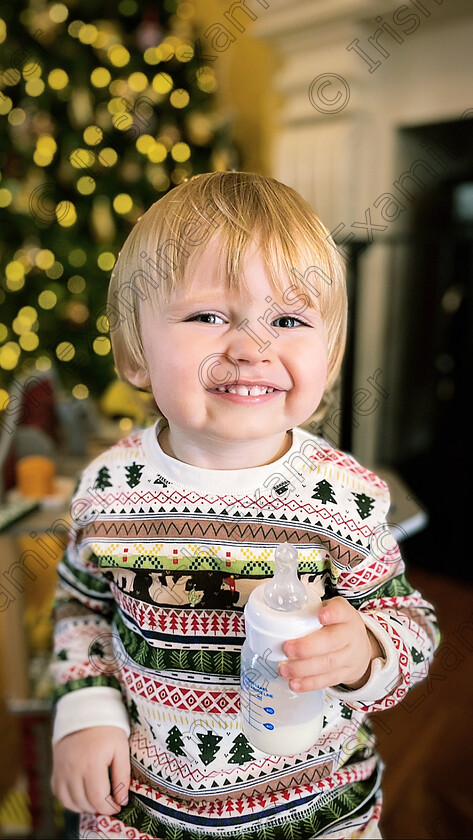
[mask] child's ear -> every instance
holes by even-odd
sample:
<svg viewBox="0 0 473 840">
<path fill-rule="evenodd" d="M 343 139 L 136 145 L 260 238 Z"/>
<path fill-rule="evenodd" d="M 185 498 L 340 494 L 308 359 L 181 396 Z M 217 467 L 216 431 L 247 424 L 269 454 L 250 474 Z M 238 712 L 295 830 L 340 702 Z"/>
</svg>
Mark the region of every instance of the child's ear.
<svg viewBox="0 0 473 840">
<path fill-rule="evenodd" d="M 139 388 L 144 388 L 151 385 L 148 369 L 126 369 L 125 374 L 126 378 L 130 383 Z"/>
</svg>

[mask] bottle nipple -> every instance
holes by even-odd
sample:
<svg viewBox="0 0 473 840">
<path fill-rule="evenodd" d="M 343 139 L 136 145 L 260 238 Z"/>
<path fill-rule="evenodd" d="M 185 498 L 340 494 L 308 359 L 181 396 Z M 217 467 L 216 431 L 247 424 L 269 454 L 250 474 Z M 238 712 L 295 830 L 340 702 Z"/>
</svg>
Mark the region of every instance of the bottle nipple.
<svg viewBox="0 0 473 840">
<path fill-rule="evenodd" d="M 276 547 L 274 554 L 275 564 L 274 577 L 264 585 L 263 596 L 266 605 L 276 610 L 287 612 L 300 609 L 307 603 L 307 595 L 306 588 L 297 575 L 298 552 L 291 544 L 286 543 Z"/>
</svg>

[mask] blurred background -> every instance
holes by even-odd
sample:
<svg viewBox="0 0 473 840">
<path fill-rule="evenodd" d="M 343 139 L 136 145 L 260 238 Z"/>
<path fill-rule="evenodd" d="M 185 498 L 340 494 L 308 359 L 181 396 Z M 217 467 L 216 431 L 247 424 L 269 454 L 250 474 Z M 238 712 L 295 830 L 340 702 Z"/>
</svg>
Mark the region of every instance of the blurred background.
<svg viewBox="0 0 473 840">
<path fill-rule="evenodd" d="M 473 567 L 463 549 L 468 492 L 467 383 L 471 381 L 473 236 L 473 8 L 469 0 L 331 0 L 237 0 L 89 0 L 0 2 L 0 564 L 0 734 L 4 757 L 0 771 L 0 837 L 66 837 L 62 809 L 50 794 L 48 676 L 55 566 L 64 548 L 71 519 L 68 504 L 82 467 L 117 439 L 154 421 L 149 395 L 118 382 L 111 352 L 106 304 L 107 282 L 122 243 L 142 211 L 186 177 L 204 171 L 238 169 L 272 176 L 296 188 L 323 218 L 347 264 L 350 310 L 349 342 L 337 400 L 320 432 L 387 479 L 393 496 L 389 524 L 402 544 L 410 579 L 436 606 L 443 635 L 429 678 L 396 709 L 372 717 L 385 765 L 383 837 L 394 838 L 473 838 L 472 753 Z"/>
</svg>

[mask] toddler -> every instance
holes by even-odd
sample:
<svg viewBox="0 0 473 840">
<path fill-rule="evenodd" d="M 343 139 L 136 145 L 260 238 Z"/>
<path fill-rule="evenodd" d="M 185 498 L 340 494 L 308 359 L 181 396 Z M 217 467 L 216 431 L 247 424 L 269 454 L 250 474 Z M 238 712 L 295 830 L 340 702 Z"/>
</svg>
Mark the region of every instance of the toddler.
<svg viewBox="0 0 473 840">
<path fill-rule="evenodd" d="M 67 809 L 80 813 L 80 837 L 200 840 L 216 837 L 254 840 L 379 837 L 382 768 L 367 715 L 399 703 L 412 684 L 424 678 L 439 637 L 433 609 L 407 582 L 399 549 L 386 524 L 389 490 L 380 478 L 313 432 L 338 375 L 344 349 L 347 307 L 343 265 L 330 235 L 310 206 L 294 190 L 268 177 L 233 171 L 193 176 L 158 200 L 137 222 L 120 252 L 110 283 L 107 314 L 118 377 L 152 393 L 161 419 L 129 435 L 94 460 L 82 473 L 72 501 L 73 529 L 58 570 L 53 664 L 55 699 L 53 791 Z M 309 751 L 282 757 L 267 755 L 251 745 L 242 732 L 239 714 L 240 651 L 245 637 L 243 610 L 252 589 L 273 573 L 274 547 L 287 541 L 297 548 L 299 578 L 322 596 L 321 630 L 285 644 L 280 672 L 294 692 L 324 689 L 323 730 Z"/>
</svg>

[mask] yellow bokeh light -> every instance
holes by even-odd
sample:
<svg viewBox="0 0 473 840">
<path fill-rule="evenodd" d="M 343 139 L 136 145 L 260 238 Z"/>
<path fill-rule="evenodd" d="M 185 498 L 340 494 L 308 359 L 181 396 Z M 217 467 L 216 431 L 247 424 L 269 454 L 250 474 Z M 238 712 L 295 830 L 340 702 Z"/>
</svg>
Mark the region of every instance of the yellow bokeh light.
<svg viewBox="0 0 473 840">
<path fill-rule="evenodd" d="M 51 154 L 46 154 L 42 153 L 36 149 L 33 154 L 33 159 L 36 165 L 40 167 L 44 167 L 49 165 L 52 161 L 53 155 Z"/>
<path fill-rule="evenodd" d="M 25 90 L 28 96 L 41 96 L 42 93 L 45 87 L 45 85 L 42 79 L 32 79 L 28 80 L 25 86 Z"/>
<path fill-rule="evenodd" d="M 24 319 L 18 316 L 12 320 L 12 328 L 17 335 L 21 335 L 27 333 L 31 331 L 31 323 L 28 319 Z"/>
<path fill-rule="evenodd" d="M 18 313 L 18 317 L 19 317 L 29 322 L 30 325 L 34 323 L 37 319 L 38 315 L 36 309 L 31 306 L 28 305 L 21 307 Z"/>
<path fill-rule="evenodd" d="M 204 92 L 209 93 L 214 93 L 217 89 L 217 83 L 215 75 L 213 69 L 208 67 L 204 67 L 201 72 L 197 73 L 197 84 L 200 89 Z"/>
<path fill-rule="evenodd" d="M 147 167 L 146 172 L 148 179 L 156 190 L 160 192 L 164 192 L 170 187 L 170 181 L 163 166 L 151 164 Z"/>
<path fill-rule="evenodd" d="M 73 275 L 68 281 L 67 286 L 70 292 L 74 294 L 78 294 L 85 290 L 86 284 L 85 280 L 82 276 L 78 275 Z"/>
<path fill-rule="evenodd" d="M 104 29 L 99 30 L 96 38 L 94 42 L 94 50 L 100 50 L 105 49 L 114 39 L 116 37 L 115 34 L 110 31 L 107 31 Z M 101 23 L 106 25 L 103 19 Z"/>
<path fill-rule="evenodd" d="M 98 155 L 98 159 L 101 164 L 106 167 L 111 167 L 117 162 L 118 158 L 117 152 L 111 147 L 107 147 L 102 149 Z"/>
<path fill-rule="evenodd" d="M 96 183 L 94 179 L 88 176 L 83 176 L 79 178 L 76 184 L 76 187 L 79 193 L 83 195 L 88 195 L 94 192 L 96 188 Z"/>
<path fill-rule="evenodd" d="M 173 39 L 172 37 L 168 37 L 167 41 L 162 41 L 160 45 L 161 59 L 163 61 L 168 61 L 174 56 L 175 52 L 175 46 L 177 46 L 177 39 Z M 175 43 L 170 43 L 174 40 Z"/>
<path fill-rule="evenodd" d="M 52 365 L 51 361 L 48 357 L 44 356 L 40 356 L 35 362 L 35 368 L 41 371 L 45 371 L 50 369 Z"/>
<path fill-rule="evenodd" d="M 158 64 L 161 59 L 161 55 L 159 51 L 159 48 L 155 47 L 151 47 L 146 49 L 143 55 L 144 60 L 147 64 L 154 65 Z"/>
<path fill-rule="evenodd" d="M 21 350 L 20 346 L 15 342 L 9 341 L 0 348 L 0 367 L 6 370 L 13 370 L 17 365 Z"/>
<path fill-rule="evenodd" d="M 136 143 L 136 147 L 139 152 L 146 155 L 150 148 L 154 145 L 155 141 L 151 135 L 147 134 L 143 134 L 137 139 Z"/>
<path fill-rule="evenodd" d="M 173 82 L 171 77 L 168 73 L 161 72 L 154 77 L 152 81 L 152 87 L 157 93 L 164 94 L 168 93 L 172 90 L 173 86 Z"/>
<path fill-rule="evenodd" d="M 128 130 L 133 124 L 133 120 L 132 116 L 128 113 L 121 113 L 113 117 L 113 122 L 115 129 L 119 130 L 124 131 Z"/>
<path fill-rule="evenodd" d="M 60 68 L 56 68 L 49 73 L 48 78 L 48 83 L 51 88 L 55 90 L 61 90 L 65 88 L 69 82 L 69 78 L 67 74 L 64 70 Z"/>
<path fill-rule="evenodd" d="M 19 337 L 19 343 L 22 349 L 26 351 L 33 351 L 38 347 L 39 343 L 39 339 L 35 332 L 26 332 Z"/>
<path fill-rule="evenodd" d="M 42 249 L 36 254 L 35 261 L 36 264 L 40 269 L 45 270 L 49 268 L 54 264 L 55 260 L 55 256 L 53 252 L 48 249 Z"/>
<path fill-rule="evenodd" d="M 55 213 L 59 224 L 64 227 L 70 227 L 76 222 L 77 216 L 74 204 L 69 201 L 60 201 L 56 206 Z"/>
<path fill-rule="evenodd" d="M 141 72 L 133 72 L 128 79 L 128 83 L 131 89 L 136 92 L 142 92 L 146 88 L 148 84 L 148 80 L 145 74 Z"/>
<path fill-rule="evenodd" d="M 85 384 L 80 383 L 76 385 L 72 388 L 72 395 L 77 399 L 86 399 L 89 395 L 89 390 Z"/>
<path fill-rule="evenodd" d="M 164 144 L 160 142 L 157 142 L 148 150 L 147 154 L 149 159 L 152 163 L 160 163 L 166 159 L 167 155 L 167 150 Z"/>
<path fill-rule="evenodd" d="M 106 315 L 101 315 L 96 321 L 96 327 L 99 332 L 107 333 L 108 332 L 110 328 L 109 321 Z"/>
<path fill-rule="evenodd" d="M 93 44 L 97 38 L 98 32 L 97 27 L 92 24 L 86 24 L 79 29 L 78 38 L 83 44 Z"/>
<path fill-rule="evenodd" d="M 185 43 L 179 45 L 176 49 L 175 53 L 176 57 L 180 62 L 185 63 L 189 61 L 193 58 L 194 54 L 194 49 L 191 43 Z"/>
<path fill-rule="evenodd" d="M 9 86 L 15 86 L 20 81 L 21 77 L 19 70 L 10 66 L 3 74 L 3 80 L 2 78 L 3 83 Z"/>
<path fill-rule="evenodd" d="M 0 411 L 5 410 L 7 407 L 9 403 L 10 399 L 10 397 L 7 391 L 2 388 L 0 388 Z"/>
<path fill-rule="evenodd" d="M 57 150 L 57 144 L 54 138 L 50 135 L 41 135 L 38 139 L 36 145 L 38 152 L 43 155 L 47 155 L 52 156 Z"/>
<path fill-rule="evenodd" d="M 107 355 L 111 350 L 111 343 L 109 338 L 104 336 L 100 336 L 95 339 L 93 343 L 93 349 L 96 354 L 102 356 Z"/>
<path fill-rule="evenodd" d="M 181 88 L 173 91 L 170 96 L 170 102 L 173 107 L 178 108 L 183 108 L 187 106 L 190 100 L 189 93 L 185 90 Z"/>
<path fill-rule="evenodd" d="M 80 169 L 93 166 L 95 162 L 95 156 L 91 150 L 79 147 L 74 150 L 74 151 L 69 157 L 69 161 L 73 167 Z"/>
<path fill-rule="evenodd" d="M 22 71 L 23 75 L 26 80 L 31 80 L 38 79 L 41 75 L 42 71 L 42 67 L 35 61 L 33 62 L 28 62 L 23 66 Z"/>
<path fill-rule="evenodd" d="M 10 112 L 8 116 L 8 122 L 13 125 L 18 126 L 16 125 L 21 125 L 24 121 L 26 117 L 25 111 L 21 108 L 13 108 Z"/>
<path fill-rule="evenodd" d="M 5 272 L 7 279 L 11 280 L 16 281 L 24 277 L 25 273 L 25 269 L 22 263 L 18 260 L 13 260 L 6 265 Z"/>
<path fill-rule="evenodd" d="M 98 256 L 97 262 L 100 268 L 105 271 L 111 271 L 115 264 L 116 260 L 115 255 L 111 252 L 103 252 Z"/>
<path fill-rule="evenodd" d="M 122 114 L 126 112 L 127 107 L 127 103 L 121 98 L 115 95 L 109 102 L 107 106 L 108 111 L 113 115 Z"/>
<path fill-rule="evenodd" d="M 49 15 L 51 19 L 54 23 L 59 23 L 63 22 L 67 19 L 69 12 L 66 6 L 62 3 L 57 3 L 52 5 L 49 9 Z"/>
<path fill-rule="evenodd" d="M 7 31 L 7 29 L 6 24 L 4 20 L 0 18 L 0 44 L 1 42 L 2 44 L 6 37 Z"/>
<path fill-rule="evenodd" d="M 10 97 L 7 97 L 2 94 L 0 98 L 0 115 L 5 115 L 11 110 L 13 103 Z"/>
<path fill-rule="evenodd" d="M 130 53 L 123 45 L 119 44 L 115 44 L 106 52 L 110 61 L 114 66 L 121 67 L 125 66 L 130 60 Z"/>
<path fill-rule="evenodd" d="M 113 97 L 117 97 L 120 101 L 120 97 L 125 97 L 128 92 L 128 88 L 127 84 L 125 80 L 121 78 L 117 78 L 112 81 L 109 86 L 110 95 Z M 122 111 L 126 109 L 126 103 L 121 102 L 121 109 Z"/>
<path fill-rule="evenodd" d="M 183 162 L 189 159 L 191 154 L 191 150 L 188 144 L 184 142 L 177 142 L 173 147 L 171 151 L 171 155 L 176 162 Z"/>
<path fill-rule="evenodd" d="M 64 362 L 68 362 L 71 361 L 75 354 L 75 349 L 71 342 L 64 341 L 59 343 L 56 348 L 56 354 L 59 359 Z"/>
<path fill-rule="evenodd" d="M 5 188 L 1 188 L 0 191 L 0 207 L 5 207 L 9 206 L 12 200 L 12 194 L 9 190 Z"/>
<path fill-rule="evenodd" d="M 47 310 L 53 309 L 57 302 L 57 296 L 52 290 L 46 289 L 41 292 L 38 297 L 38 303 L 41 308 Z"/>
<path fill-rule="evenodd" d="M 129 213 L 133 205 L 133 200 L 128 193 L 118 193 L 113 200 L 113 208 L 115 211 L 115 213 Z"/>
<path fill-rule="evenodd" d="M 86 253 L 82 248 L 77 248 L 70 251 L 68 256 L 68 260 L 71 265 L 75 267 L 79 267 L 85 264 L 87 257 Z"/>
<path fill-rule="evenodd" d="M 95 125 L 91 125 L 86 127 L 83 133 L 83 138 L 86 143 L 91 146 L 97 145 L 102 141 L 103 137 L 103 131 L 99 126 Z"/>
<path fill-rule="evenodd" d="M 73 37 L 78 37 L 80 30 L 85 24 L 82 20 L 74 20 L 69 24 L 68 29 L 68 33 Z"/>
<path fill-rule="evenodd" d="M 111 79 L 111 75 L 108 69 L 104 67 L 96 67 L 92 72 L 90 78 L 91 82 L 94 86 L 99 88 L 104 87 L 108 85 Z"/>
<path fill-rule="evenodd" d="M 46 269 L 46 275 L 51 279 L 59 279 L 62 275 L 64 271 L 63 265 L 59 261 L 55 261 L 53 265 L 50 268 Z"/>
<path fill-rule="evenodd" d="M 130 432 L 133 428 L 133 420 L 130 418 L 121 418 L 118 423 L 120 430 L 125 434 Z"/>
<path fill-rule="evenodd" d="M 4 342 L 8 335 L 9 330 L 8 329 L 5 324 L 1 323 L 0 324 L 0 342 Z"/>
<path fill-rule="evenodd" d="M 187 168 L 181 167 L 176 167 L 171 173 L 171 179 L 173 183 L 177 185 L 181 183 L 184 179 L 188 177 L 190 173 Z"/>
<path fill-rule="evenodd" d="M 7 288 L 11 291 L 14 292 L 21 290 L 25 284 L 25 278 L 21 277 L 16 280 L 10 279 L 5 280 Z"/>
</svg>

